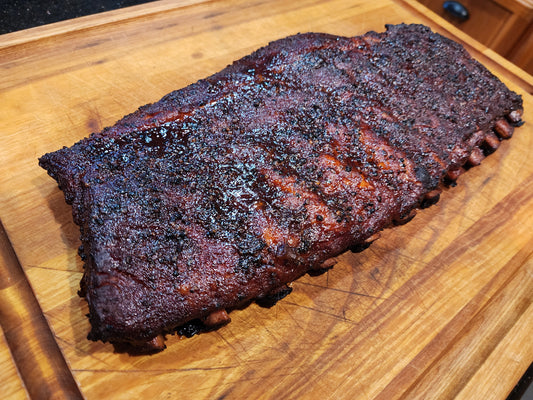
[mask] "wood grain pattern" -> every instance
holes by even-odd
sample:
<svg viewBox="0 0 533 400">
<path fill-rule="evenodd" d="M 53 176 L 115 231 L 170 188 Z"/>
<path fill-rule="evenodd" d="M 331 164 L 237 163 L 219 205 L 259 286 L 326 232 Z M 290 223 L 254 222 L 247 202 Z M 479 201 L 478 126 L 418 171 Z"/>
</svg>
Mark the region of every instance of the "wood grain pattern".
<svg viewBox="0 0 533 400">
<path fill-rule="evenodd" d="M 0 380 L 2 384 L 3 397 L 13 400 L 20 400 L 27 399 L 28 397 L 21 378 L 18 373 L 16 365 L 12 357 L 4 335 L 2 331 L 0 331 L 0 364 L 2 367 L 0 370 Z"/>
<path fill-rule="evenodd" d="M 82 396 L 75 382 L 34 296 L 15 255 L 3 227 L 0 222 L 0 259 L 2 267 L 0 274 L 1 281 L 0 292 L 0 323 L 2 327 L 5 340 L 10 349 L 13 360 L 24 381 L 24 386 L 31 398 L 62 399 L 81 399 Z M 10 374 L 9 382 L 16 385 L 11 368 L 6 368 L 5 374 Z M 12 394 L 24 397 L 26 393 L 15 386 Z"/>
<path fill-rule="evenodd" d="M 0 154 L 0 219 L 7 233 L 25 290 L 16 287 L 16 271 L 2 263 L 2 315 L 13 309 L 16 318 L 2 320 L 4 332 L 21 332 L 20 343 L 29 342 L 27 357 L 15 360 L 27 385 L 44 388 L 59 398 L 65 393 L 60 376 L 71 376 L 85 399 L 177 398 L 184 399 L 230 398 L 235 399 L 352 399 L 471 398 L 481 392 L 484 398 L 503 399 L 533 360 L 533 344 L 530 339 L 533 314 L 533 167 L 528 157 L 533 148 L 533 129 L 529 123 L 533 102 L 532 78 L 436 16 L 424 17 L 425 11 L 416 1 L 310 0 L 291 2 L 276 0 L 194 1 L 166 1 L 22 32 L 0 36 L 0 102 L 2 124 Z M 498 151 L 459 179 L 458 186 L 445 191 L 437 205 L 422 212 L 409 224 L 389 230 L 367 250 L 358 254 L 345 253 L 333 269 L 318 277 L 306 276 L 294 283 L 294 292 L 269 310 L 254 305 L 231 313 L 232 323 L 216 331 L 187 339 L 171 336 L 166 351 L 149 357 L 135 357 L 115 352 L 111 345 L 87 341 L 86 303 L 76 295 L 83 268 L 77 253 L 79 230 L 72 222 L 71 211 L 55 184 L 37 164 L 38 156 L 76 141 L 111 124 L 136 108 L 212 73 L 270 41 L 296 32 L 319 31 L 351 36 L 384 29 L 384 23 L 421 22 L 461 42 L 508 85 L 523 95 L 526 123 Z M 33 318 L 45 316 L 50 331 L 35 329 Z M 49 352 L 56 345 L 65 363 L 59 368 Z M 39 307 L 25 305 L 24 297 L 32 292 Z M 53 338 L 53 345 L 37 346 L 46 334 Z"/>
</svg>

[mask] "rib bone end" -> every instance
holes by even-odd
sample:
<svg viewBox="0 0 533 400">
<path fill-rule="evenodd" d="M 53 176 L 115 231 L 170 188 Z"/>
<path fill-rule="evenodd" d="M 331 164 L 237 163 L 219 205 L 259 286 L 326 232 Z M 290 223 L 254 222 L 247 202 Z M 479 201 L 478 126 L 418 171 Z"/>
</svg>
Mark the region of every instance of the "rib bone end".
<svg viewBox="0 0 533 400">
<path fill-rule="evenodd" d="M 467 162 L 469 166 L 476 166 L 480 165 L 482 161 L 485 157 L 482 150 L 480 150 L 482 149 L 475 147 L 469 157 Z"/>
<path fill-rule="evenodd" d="M 420 205 L 421 208 L 427 208 L 437 203 L 440 198 L 440 195 L 443 189 L 437 188 L 425 194 Z"/>
<path fill-rule="evenodd" d="M 446 177 L 449 181 L 454 182 L 458 179 L 459 176 L 465 172 L 466 171 L 462 168 L 457 168 L 447 172 Z"/>
<path fill-rule="evenodd" d="M 217 328 L 230 322 L 230 318 L 226 310 L 222 309 L 214 312 L 207 316 L 205 320 L 204 319 L 204 323 L 207 328 Z"/>
<path fill-rule="evenodd" d="M 490 132 L 486 134 L 484 139 L 483 146 L 484 149 L 487 154 L 491 153 L 498 149 L 500 145 L 500 140 L 494 133 Z"/>
<path fill-rule="evenodd" d="M 517 110 L 511 111 L 507 116 L 507 117 L 511 122 L 515 123 L 520 122 L 523 115 L 523 109 L 519 109 Z"/>
<path fill-rule="evenodd" d="M 514 126 L 510 125 L 508 121 L 504 119 L 500 119 L 496 121 L 494 128 L 495 132 L 503 139 L 509 139 L 512 135 L 514 130 Z"/>
</svg>

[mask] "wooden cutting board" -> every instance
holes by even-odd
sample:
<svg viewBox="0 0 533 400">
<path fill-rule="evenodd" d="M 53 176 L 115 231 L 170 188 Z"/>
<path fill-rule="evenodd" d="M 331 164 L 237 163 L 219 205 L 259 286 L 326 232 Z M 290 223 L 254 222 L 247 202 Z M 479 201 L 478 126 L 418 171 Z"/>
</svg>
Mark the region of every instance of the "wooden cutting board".
<svg viewBox="0 0 533 400">
<path fill-rule="evenodd" d="M 533 359 L 533 171 L 532 78 L 430 13 L 414 2 L 386 0 L 302 0 L 204 1 L 200 0 L 158 2 L 0 36 L 0 219 L 4 230 L 0 232 L 0 319 L 4 333 L 0 345 L 3 380 L 14 397 L 53 398 L 120 399 L 144 398 L 215 399 L 448 399 L 504 399 Z M 156 101 L 165 94 L 211 74 L 270 41 L 298 32 L 317 31 L 353 36 L 400 22 L 421 22 L 462 43 L 510 87 L 523 95 L 526 123 L 492 155 L 459 179 L 457 187 L 445 191 L 437 205 L 423 211 L 409 224 L 389 230 L 367 250 L 358 254 L 345 253 L 333 269 L 318 277 L 306 276 L 294 283 L 293 293 L 268 310 L 255 305 L 231 313 L 232 322 L 218 331 L 186 339 L 170 335 L 167 350 L 153 356 L 134 356 L 115 352 L 112 345 L 88 341 L 87 305 L 76 295 L 83 265 L 77 254 L 79 232 L 57 186 L 36 163 L 38 157 L 108 126 L 145 103 Z"/>
</svg>

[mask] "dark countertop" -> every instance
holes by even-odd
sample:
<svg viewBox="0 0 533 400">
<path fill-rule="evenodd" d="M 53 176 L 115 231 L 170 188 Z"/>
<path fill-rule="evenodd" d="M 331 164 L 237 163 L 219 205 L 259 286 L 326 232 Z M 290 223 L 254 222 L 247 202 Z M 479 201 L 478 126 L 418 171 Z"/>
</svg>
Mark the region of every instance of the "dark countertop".
<svg viewBox="0 0 533 400">
<path fill-rule="evenodd" d="M 0 34 L 3 34 L 60 21 L 102 12 L 150 2 L 150 0 L 40 0 L 0 0 Z"/>
<path fill-rule="evenodd" d="M 65 0 L 61 1 L 55 0 L 0 0 L 0 34 L 13 32 L 60 21 L 117 9 L 150 2 L 154 0 Z M 507 400 L 533 400 L 533 385 L 531 385 L 533 378 L 533 365 L 532 365 L 510 395 Z"/>
</svg>

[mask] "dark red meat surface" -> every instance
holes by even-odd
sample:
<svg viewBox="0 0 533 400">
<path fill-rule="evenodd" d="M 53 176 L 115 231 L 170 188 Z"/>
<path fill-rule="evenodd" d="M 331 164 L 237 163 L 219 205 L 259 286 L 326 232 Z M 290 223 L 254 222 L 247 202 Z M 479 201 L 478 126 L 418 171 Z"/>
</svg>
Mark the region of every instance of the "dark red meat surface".
<svg viewBox="0 0 533 400">
<path fill-rule="evenodd" d="M 285 285 L 311 270 L 329 266 L 328 260 L 348 249 L 361 250 L 378 231 L 408 220 L 415 208 L 438 199 L 436 190 L 446 180 L 452 181 L 467 163 L 475 165 L 483 154 L 495 149 L 500 139 L 510 136 L 513 126 L 520 124 L 522 100 L 470 56 L 461 46 L 419 25 L 388 26 L 386 32 L 350 38 L 317 33 L 300 34 L 276 41 L 207 78 L 168 95 L 155 104 L 146 105 L 114 125 L 71 146 L 43 156 L 39 162 L 59 184 L 73 210 L 74 221 L 81 227 L 81 256 L 86 262 L 81 294 L 88 300 L 91 326 L 90 339 L 140 345 L 149 341 L 157 348 L 161 347 L 160 335 L 182 327 L 214 326 L 226 321 L 225 312 L 253 301 L 275 299 L 287 293 Z"/>
</svg>

